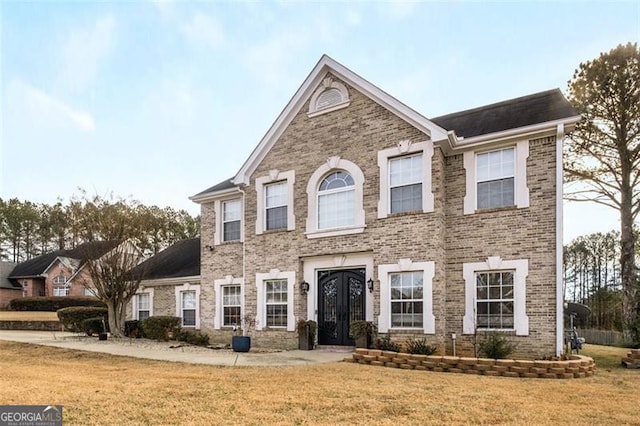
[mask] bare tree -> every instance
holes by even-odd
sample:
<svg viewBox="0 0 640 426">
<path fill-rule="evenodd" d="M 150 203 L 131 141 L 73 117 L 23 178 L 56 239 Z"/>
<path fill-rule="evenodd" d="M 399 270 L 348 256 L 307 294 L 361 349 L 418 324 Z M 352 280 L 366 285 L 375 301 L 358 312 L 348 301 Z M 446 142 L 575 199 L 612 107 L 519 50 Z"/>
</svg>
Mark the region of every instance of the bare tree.
<svg viewBox="0 0 640 426">
<path fill-rule="evenodd" d="M 565 171 L 569 181 L 581 181 L 584 187 L 567 194 L 567 199 L 577 201 L 591 201 L 619 210 L 621 223 L 620 234 L 620 253 L 621 279 L 623 290 L 623 313 L 625 339 L 640 342 L 640 313 L 638 273 L 635 261 L 635 249 L 637 237 L 632 228 L 640 210 L 640 52 L 636 43 L 628 43 L 617 47 L 593 60 L 580 64 L 569 84 L 569 99 L 582 115 L 583 119 L 577 126 L 566 146 Z"/>
</svg>

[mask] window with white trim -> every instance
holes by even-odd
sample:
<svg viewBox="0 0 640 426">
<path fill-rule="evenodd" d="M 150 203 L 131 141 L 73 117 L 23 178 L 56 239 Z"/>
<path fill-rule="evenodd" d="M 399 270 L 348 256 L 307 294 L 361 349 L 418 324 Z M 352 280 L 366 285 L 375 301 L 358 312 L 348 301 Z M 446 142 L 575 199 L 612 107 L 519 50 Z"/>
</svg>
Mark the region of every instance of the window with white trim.
<svg viewBox="0 0 640 426">
<path fill-rule="evenodd" d="M 513 329 L 514 325 L 514 292 L 513 271 L 487 271 L 487 272 L 476 272 L 476 323 L 478 329 Z"/>
<path fill-rule="evenodd" d="M 347 160 L 335 156 L 327 159 L 326 163 L 321 165 L 311 176 L 307 184 L 308 206 L 308 214 L 306 224 L 306 238 L 317 238 L 360 233 L 364 232 L 365 226 L 365 215 L 363 207 L 363 197 L 364 175 L 357 165 Z"/>
<path fill-rule="evenodd" d="M 241 285 L 228 285 L 221 287 L 222 291 L 222 327 L 228 327 L 239 326 L 241 323 L 241 310 L 242 304 Z"/>
<path fill-rule="evenodd" d="M 53 284 L 66 284 L 68 278 L 62 275 L 59 275 L 53 278 Z"/>
<path fill-rule="evenodd" d="M 397 143 L 395 147 L 385 149 L 378 152 L 378 165 L 380 174 L 378 212 L 378 218 L 386 218 L 390 214 L 410 212 L 421 212 L 425 213 L 434 211 L 434 199 L 431 181 L 433 150 L 433 145 L 431 141 L 415 142 L 408 140 L 402 140 Z"/>
<path fill-rule="evenodd" d="M 476 160 L 477 198 L 477 209 L 486 209 L 510 206 L 514 206 L 515 178 L 515 148 L 509 148 L 477 154 Z"/>
<path fill-rule="evenodd" d="M 466 192 L 463 203 L 463 214 L 472 214 L 482 210 L 504 207 L 529 208 L 529 190 L 527 186 L 527 160 L 529 156 L 529 140 L 524 140 L 508 146 L 490 151 L 464 151 L 463 156 L 463 165 L 465 170 L 466 180 L 465 186 Z"/>
<path fill-rule="evenodd" d="M 392 329 L 418 329 L 425 334 L 435 334 L 435 317 L 433 313 L 433 281 L 435 274 L 435 262 L 431 261 L 414 262 L 407 258 L 401 258 L 394 264 L 378 264 L 378 276 L 380 284 L 380 312 L 378 326 L 380 332 L 385 333 Z"/>
<path fill-rule="evenodd" d="M 324 178 L 320 184 L 318 191 L 318 230 L 351 226 L 355 224 L 355 186 L 353 178 L 347 173 L 343 171 L 335 171 Z"/>
<path fill-rule="evenodd" d="M 231 241 L 239 241 L 241 238 L 241 228 L 242 206 L 240 199 L 235 199 L 222 202 L 222 241 L 226 242 Z"/>
<path fill-rule="evenodd" d="M 399 328 L 423 328 L 423 271 L 413 271 L 407 272 L 394 273 L 389 275 L 390 286 L 391 320 L 391 326 Z"/>
<path fill-rule="evenodd" d="M 186 290 L 180 292 L 180 304 L 181 310 L 182 326 L 187 327 L 196 327 L 196 307 L 197 303 L 196 292 L 195 290 Z"/>
<path fill-rule="evenodd" d="M 136 294 L 137 318 L 139 320 L 144 320 L 150 316 L 150 293 L 140 293 Z"/>
<path fill-rule="evenodd" d="M 390 213 L 397 213 L 415 211 L 422 211 L 422 154 L 417 154 L 393 158 L 389 160 Z"/>
<path fill-rule="evenodd" d="M 463 320 L 463 334 L 475 334 L 478 329 L 487 330 L 514 330 L 516 335 L 525 336 L 529 334 L 529 323 L 526 311 L 526 290 L 528 271 L 528 259 L 504 260 L 498 256 L 492 256 L 483 262 L 463 263 L 463 275 L 465 283 L 465 314 Z"/>
<path fill-rule="evenodd" d="M 265 301 L 266 323 L 266 327 L 287 327 L 287 314 L 288 298 L 287 289 L 288 285 L 287 280 L 269 280 L 265 282 Z"/>
<path fill-rule="evenodd" d="M 288 209 L 288 186 L 286 181 L 281 181 L 266 185 L 265 186 L 264 194 L 265 198 L 265 230 L 272 230 L 287 229 Z"/>
<path fill-rule="evenodd" d="M 69 294 L 69 287 L 65 286 L 57 286 L 53 288 L 53 296 L 68 296 Z"/>
</svg>

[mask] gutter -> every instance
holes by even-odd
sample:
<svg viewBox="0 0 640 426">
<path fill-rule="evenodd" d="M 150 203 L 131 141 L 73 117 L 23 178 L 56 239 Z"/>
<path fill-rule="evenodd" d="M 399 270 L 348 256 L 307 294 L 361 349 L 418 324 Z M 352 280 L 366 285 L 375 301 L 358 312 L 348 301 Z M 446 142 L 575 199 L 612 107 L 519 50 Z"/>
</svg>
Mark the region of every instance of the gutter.
<svg viewBox="0 0 640 426">
<path fill-rule="evenodd" d="M 565 128 L 563 124 L 558 124 L 556 136 L 556 355 L 558 356 L 563 352 L 564 340 L 564 316 L 563 318 L 564 302 L 563 269 L 563 143 L 565 135 Z"/>
</svg>

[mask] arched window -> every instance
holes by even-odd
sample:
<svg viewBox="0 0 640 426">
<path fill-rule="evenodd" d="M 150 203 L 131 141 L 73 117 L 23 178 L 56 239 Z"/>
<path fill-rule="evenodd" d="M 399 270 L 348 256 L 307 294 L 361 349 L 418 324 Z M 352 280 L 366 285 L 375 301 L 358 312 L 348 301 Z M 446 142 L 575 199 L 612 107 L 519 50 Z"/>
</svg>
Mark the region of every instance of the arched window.
<svg viewBox="0 0 640 426">
<path fill-rule="evenodd" d="M 321 182 L 318 191 L 318 230 L 351 226 L 355 224 L 355 184 L 352 176 L 344 171 L 335 171 L 326 176 Z"/>
<path fill-rule="evenodd" d="M 365 215 L 363 207 L 363 196 L 364 174 L 357 165 L 347 160 L 335 156 L 327 159 L 326 163 L 319 166 L 309 179 L 307 184 L 308 204 L 308 214 L 306 224 L 306 238 L 316 238 L 361 233 L 365 230 Z"/>
</svg>

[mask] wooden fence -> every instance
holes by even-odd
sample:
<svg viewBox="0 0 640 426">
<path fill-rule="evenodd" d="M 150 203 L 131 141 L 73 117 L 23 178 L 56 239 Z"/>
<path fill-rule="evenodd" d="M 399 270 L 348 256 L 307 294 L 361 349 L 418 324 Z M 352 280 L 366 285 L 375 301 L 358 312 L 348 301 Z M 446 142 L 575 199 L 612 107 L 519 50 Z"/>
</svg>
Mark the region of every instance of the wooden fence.
<svg viewBox="0 0 640 426">
<path fill-rule="evenodd" d="M 586 342 L 590 344 L 607 345 L 611 346 L 616 345 L 622 342 L 622 333 L 620 332 L 609 330 L 587 329 L 577 329 L 578 336 L 585 338 Z"/>
</svg>

